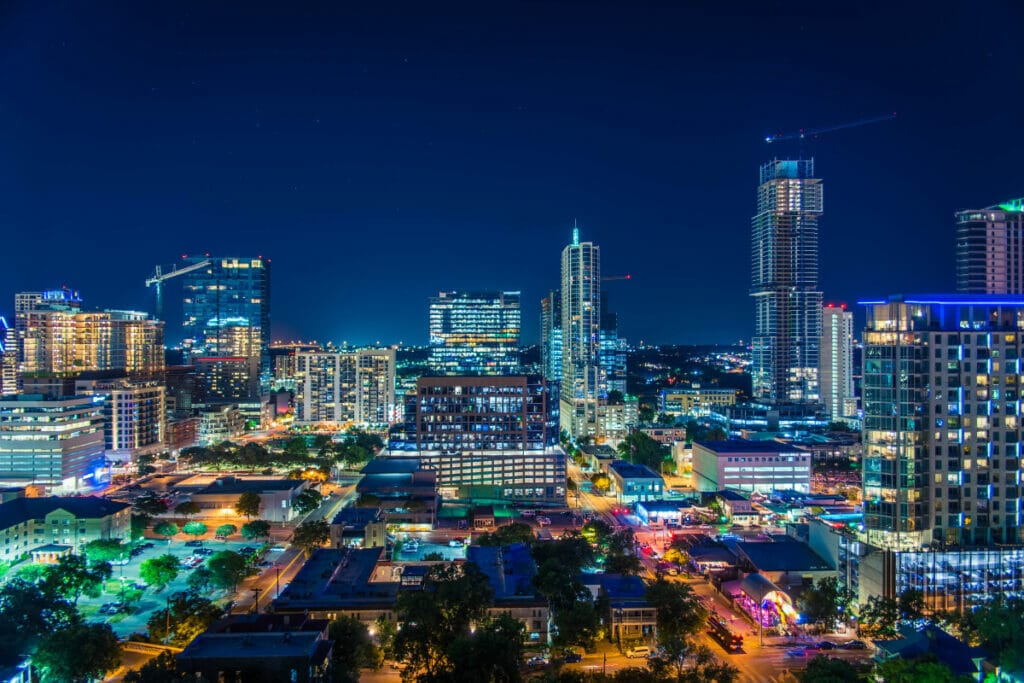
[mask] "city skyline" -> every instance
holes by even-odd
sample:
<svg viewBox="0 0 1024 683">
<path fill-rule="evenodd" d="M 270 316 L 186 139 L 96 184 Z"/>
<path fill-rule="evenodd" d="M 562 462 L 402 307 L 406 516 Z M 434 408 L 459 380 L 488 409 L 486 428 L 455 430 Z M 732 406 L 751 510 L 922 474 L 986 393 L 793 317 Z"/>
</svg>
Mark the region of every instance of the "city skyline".
<svg viewBox="0 0 1024 683">
<path fill-rule="evenodd" d="M 792 19 L 753 5 L 744 16 L 654 5 L 623 23 L 614 3 L 595 3 L 581 16 L 568 6 L 463 6 L 460 12 L 341 7 L 298 13 L 284 7 L 253 12 L 239 25 L 218 8 L 182 10 L 13 6 L 3 8 L 5 93 L 19 106 L 0 111 L 0 122 L 9 132 L 0 179 L 8 193 L 0 217 L 14 249 L 48 258 L 14 260 L 0 274 L 0 294 L 72 284 L 108 308 L 152 310 L 151 293 L 142 284 L 156 264 L 173 264 L 181 253 L 244 253 L 275 261 L 273 338 L 419 344 L 425 342 L 423 300 L 442 289 L 523 291 L 523 343 L 538 341 L 539 302 L 558 273 L 556 256 L 574 219 L 606 252 L 605 273 L 634 275 L 610 286 L 623 337 L 651 343 L 722 343 L 751 338 L 745 260 L 734 246 L 745 243 L 758 166 L 773 158 L 814 157 L 829 191 L 821 245 L 821 289 L 828 300 L 851 304 L 868 291 L 953 290 L 955 212 L 1020 196 L 1015 115 L 1020 47 L 977 28 L 1013 24 L 1013 8 L 957 9 L 928 18 L 908 8 L 840 11 L 795 6 Z M 764 144 L 766 134 L 831 125 L 893 111 L 897 120 L 797 143 Z M 993 91 L 1008 99 L 1000 107 L 978 107 L 962 93 Z M 756 47 L 765 31 L 774 35 L 772 56 Z"/>
</svg>

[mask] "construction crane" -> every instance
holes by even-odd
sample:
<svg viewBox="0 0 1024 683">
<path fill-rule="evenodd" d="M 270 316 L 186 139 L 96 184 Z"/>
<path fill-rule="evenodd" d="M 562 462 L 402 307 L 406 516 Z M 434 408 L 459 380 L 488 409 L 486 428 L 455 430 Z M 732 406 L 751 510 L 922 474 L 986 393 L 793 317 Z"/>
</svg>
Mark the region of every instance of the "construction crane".
<svg viewBox="0 0 1024 683">
<path fill-rule="evenodd" d="M 608 276 L 603 277 L 600 279 L 604 282 L 612 281 L 631 280 L 632 276 L 628 273 L 624 275 Z"/>
<path fill-rule="evenodd" d="M 212 261 L 204 260 L 178 268 L 177 265 L 172 265 L 169 271 L 165 272 L 161 265 L 156 265 L 153 275 L 145 281 L 147 287 L 155 286 L 156 290 L 156 317 L 162 320 L 163 312 L 163 284 L 166 280 L 186 274 L 210 265 Z"/>
<path fill-rule="evenodd" d="M 810 129 L 801 129 L 795 132 L 784 134 L 769 135 L 764 138 L 764 141 L 769 144 L 793 140 L 804 140 L 811 137 L 816 137 L 825 133 L 873 124 L 895 119 L 897 116 L 896 111 L 888 114 L 820 128 Z"/>
</svg>

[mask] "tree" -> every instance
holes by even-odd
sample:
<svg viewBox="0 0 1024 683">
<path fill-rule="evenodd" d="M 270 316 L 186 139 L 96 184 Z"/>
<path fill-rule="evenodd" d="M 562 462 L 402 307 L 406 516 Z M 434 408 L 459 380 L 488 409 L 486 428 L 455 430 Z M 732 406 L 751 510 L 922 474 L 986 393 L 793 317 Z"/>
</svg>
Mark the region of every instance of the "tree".
<svg viewBox="0 0 1024 683">
<path fill-rule="evenodd" d="M 58 562 L 47 567 L 43 574 L 42 583 L 43 591 L 69 599 L 74 606 L 83 593 L 98 595 L 103 582 L 111 576 L 112 572 L 111 565 L 107 562 L 100 562 L 89 568 L 86 557 L 78 555 L 66 555 L 59 558 Z"/>
<path fill-rule="evenodd" d="M 174 512 L 178 515 L 188 518 L 201 512 L 200 506 L 196 503 L 190 500 L 181 503 L 175 507 Z"/>
<path fill-rule="evenodd" d="M 237 589 L 237 584 L 250 574 L 250 565 L 247 559 L 238 553 L 230 551 L 220 551 L 211 556 L 207 563 L 213 581 L 213 585 L 219 588 L 225 588 Z"/>
<path fill-rule="evenodd" d="M 627 435 L 626 439 L 620 442 L 617 449 L 622 458 L 638 464 L 644 465 L 659 473 L 662 463 L 668 454 L 667 449 L 660 443 L 644 432 L 640 431 L 634 431 Z"/>
<path fill-rule="evenodd" d="M 130 536 L 133 541 L 144 537 L 145 530 L 148 526 L 152 518 L 144 515 L 132 514 L 131 517 L 131 529 Z"/>
<path fill-rule="evenodd" d="M 138 670 L 129 670 L 123 679 L 124 683 L 201 683 L 193 674 L 179 672 L 176 656 L 169 652 L 162 652 L 156 657 L 150 660 Z"/>
<path fill-rule="evenodd" d="M 450 681 L 500 681 L 510 683 L 521 681 L 520 668 L 523 657 L 525 628 L 521 622 L 507 614 L 503 613 L 493 618 L 486 618 L 469 634 L 456 639 L 449 648 L 449 658 L 452 669 Z"/>
<path fill-rule="evenodd" d="M 819 655 L 809 661 L 804 672 L 799 677 L 800 683 L 857 683 L 860 679 L 858 672 L 849 661 Z"/>
<path fill-rule="evenodd" d="M 657 609 L 657 631 L 659 638 L 671 636 L 685 639 L 693 637 L 704 629 L 708 615 L 707 610 L 702 606 L 690 585 L 666 580 L 664 576 L 659 576 L 653 581 L 648 581 L 646 587 L 646 599 L 649 604 Z"/>
<path fill-rule="evenodd" d="M 154 526 L 153 531 L 155 534 L 166 537 L 169 543 L 173 536 L 179 533 L 179 528 L 176 524 L 169 522 L 161 522 Z"/>
<path fill-rule="evenodd" d="M 598 472 L 590 477 L 590 483 L 594 485 L 594 489 L 599 493 L 608 493 L 608 489 L 612 488 L 612 478 L 603 472 Z"/>
<path fill-rule="evenodd" d="M 497 528 L 492 532 L 487 532 L 479 536 L 476 540 L 476 545 L 487 546 L 504 546 L 516 543 L 521 543 L 532 544 L 536 539 L 533 529 L 530 525 L 520 522 L 515 522 Z"/>
<path fill-rule="evenodd" d="M 292 502 L 292 506 L 299 515 L 305 515 L 317 509 L 323 500 L 323 496 L 317 491 L 313 489 L 306 489 L 296 496 Z"/>
<path fill-rule="evenodd" d="M 261 500 L 259 495 L 250 491 L 246 491 L 240 495 L 234 509 L 237 514 L 246 517 L 247 519 L 258 516 L 261 506 Z"/>
<path fill-rule="evenodd" d="M 269 537 L 271 528 L 270 523 L 263 520 L 254 520 L 243 525 L 241 529 L 241 534 L 244 539 L 249 540 L 260 538 L 265 538 Z"/>
<path fill-rule="evenodd" d="M 403 679 L 421 675 L 432 681 L 452 672 L 453 666 L 450 649 L 458 640 L 469 636 L 473 624 L 481 621 L 493 600 L 493 593 L 487 578 L 474 563 L 466 563 L 461 568 L 451 565 L 433 565 L 424 578 L 422 590 L 400 592 L 396 606 L 396 617 L 403 626 L 394 638 L 394 651 L 397 658 L 406 663 Z"/>
<path fill-rule="evenodd" d="M 634 575 L 638 574 L 643 568 L 641 561 L 634 553 L 635 543 L 633 531 L 629 529 L 624 529 L 612 534 L 608 539 L 608 544 L 604 568 L 607 573 Z"/>
<path fill-rule="evenodd" d="M 932 656 L 925 656 L 914 660 L 910 660 L 897 657 L 880 664 L 878 668 L 878 675 L 887 683 L 966 683 L 972 679 L 968 677 L 957 677 L 949 667 L 939 662 Z"/>
<path fill-rule="evenodd" d="M 238 527 L 233 524 L 224 524 L 217 527 L 215 531 L 215 537 L 224 539 L 238 532 Z"/>
<path fill-rule="evenodd" d="M 163 642 L 169 639 L 171 645 L 182 646 L 190 642 L 199 634 L 206 630 L 210 624 L 222 615 L 223 610 L 215 605 L 208 599 L 193 591 L 185 591 L 172 594 L 169 599 L 170 614 L 166 608 L 154 611 L 147 622 L 148 630 L 151 640 Z M 170 634 L 167 629 L 168 621 L 170 625 Z"/>
<path fill-rule="evenodd" d="M 174 555 L 165 554 L 154 558 L 148 559 L 142 562 L 139 570 L 140 578 L 148 585 L 159 591 L 176 578 L 180 569 L 180 562 Z"/>
<path fill-rule="evenodd" d="M 196 538 L 207 533 L 208 529 L 207 525 L 203 523 L 195 521 L 190 521 L 184 525 L 182 531 L 187 534 Z"/>
<path fill-rule="evenodd" d="M 1001 599 L 978 607 L 975 610 L 963 613 L 958 623 L 962 636 L 970 642 L 980 644 L 993 653 L 1001 667 L 1008 670 L 1016 670 L 1024 666 L 1024 599 Z"/>
<path fill-rule="evenodd" d="M 42 587 L 18 578 L 8 580 L 0 589 L 0 632 L 3 636 L 0 640 L 0 664 L 14 664 L 26 653 L 34 650 L 40 638 L 80 621 L 80 617 L 74 606 L 57 595 L 44 591 Z"/>
<path fill-rule="evenodd" d="M 330 638 L 337 644 L 345 644 L 334 648 L 332 656 L 332 666 L 335 683 L 354 683 L 359 680 L 360 668 L 379 668 L 383 658 L 381 651 L 374 643 L 366 626 L 356 618 L 348 615 L 342 615 L 337 619 L 331 622 L 329 628 Z"/>
<path fill-rule="evenodd" d="M 44 638 L 32 658 L 33 664 L 44 672 L 44 680 L 73 682 L 100 678 L 120 665 L 121 646 L 117 637 L 107 623 L 80 623 L 71 625 L 56 631 Z"/>
<path fill-rule="evenodd" d="M 897 634 L 897 624 L 899 617 L 899 607 L 896 600 L 875 595 L 869 597 L 867 602 L 861 609 L 859 618 L 860 633 L 879 638 L 894 638 Z"/>
<path fill-rule="evenodd" d="M 915 589 L 905 589 L 898 597 L 898 606 L 901 618 L 907 620 L 913 621 L 923 618 L 925 608 L 924 595 L 922 591 Z"/>
<path fill-rule="evenodd" d="M 191 572 L 187 580 L 188 588 L 199 593 L 205 593 L 210 589 L 215 587 L 213 573 L 207 566 L 200 566 Z"/>
<path fill-rule="evenodd" d="M 851 600 L 850 593 L 840 586 L 837 577 L 826 577 L 818 581 L 801 595 L 799 603 L 799 610 L 809 622 L 823 624 L 828 631 L 834 627 L 836 621 L 848 607 Z"/>
<path fill-rule="evenodd" d="M 94 563 L 105 562 L 109 563 L 123 560 L 128 555 L 128 548 L 124 545 L 120 539 L 96 539 L 85 544 L 83 548 L 85 554 L 90 563 Z"/>
<path fill-rule="evenodd" d="M 293 533 L 292 544 L 302 549 L 307 556 L 311 553 L 313 549 L 320 547 L 330 538 L 330 527 L 327 520 L 322 520 L 308 521 L 304 522 L 297 526 Z"/>
<path fill-rule="evenodd" d="M 305 461 L 309 456 L 308 449 L 305 438 L 301 436 L 296 436 L 287 441 L 284 448 L 284 453 L 290 460 Z"/>
</svg>

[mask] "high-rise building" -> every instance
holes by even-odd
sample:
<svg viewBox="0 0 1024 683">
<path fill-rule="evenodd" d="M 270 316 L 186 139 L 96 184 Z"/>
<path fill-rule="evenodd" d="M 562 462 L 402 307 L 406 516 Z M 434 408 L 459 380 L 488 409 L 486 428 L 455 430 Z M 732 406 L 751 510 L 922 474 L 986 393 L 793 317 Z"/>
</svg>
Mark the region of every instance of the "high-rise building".
<svg viewBox="0 0 1024 683">
<path fill-rule="evenodd" d="M 103 397 L 104 432 L 105 446 L 108 459 L 124 462 L 131 462 L 141 455 L 155 454 L 164 450 L 167 419 L 165 400 L 165 388 L 158 380 L 131 381 L 126 378 L 108 380 L 78 379 L 76 383 L 76 394 Z"/>
<path fill-rule="evenodd" d="M 956 215 L 957 238 L 956 243 L 956 258 L 957 288 L 959 292 L 997 294 L 1024 294 L 1024 199 L 1015 199 L 988 208 L 959 211 Z"/>
<path fill-rule="evenodd" d="M 836 306 L 829 304 L 822 309 L 822 334 L 820 346 L 820 394 L 829 418 L 835 420 L 845 417 L 850 417 L 856 415 L 856 401 L 854 397 L 853 374 L 853 314 L 842 306 Z"/>
<path fill-rule="evenodd" d="M 106 311 L 86 312 L 73 308 L 60 309 L 47 307 L 24 310 L 17 313 L 22 362 L 20 368 L 21 376 L 72 375 L 87 371 L 120 370 L 132 375 L 154 376 L 164 369 L 163 322 L 151 319 L 144 313 L 129 311 Z"/>
<path fill-rule="evenodd" d="M 231 403 L 248 402 L 259 395 L 258 372 L 259 358 L 252 356 L 202 356 L 193 359 L 196 372 L 196 394 L 197 402 L 208 405 Z"/>
<path fill-rule="evenodd" d="M 616 391 L 624 395 L 626 391 L 627 377 L 627 358 L 625 340 L 619 337 L 617 315 L 609 309 L 607 293 L 601 292 L 601 321 L 599 339 L 598 363 L 602 370 L 604 383 L 599 392 L 603 397 L 608 392 Z"/>
<path fill-rule="evenodd" d="M 105 472 L 103 400 L 98 397 L 73 397 L 51 398 L 36 394 L 22 394 L 0 399 L 0 484 L 44 486 L 50 494 L 72 493 L 98 485 Z"/>
<path fill-rule="evenodd" d="M 761 166 L 756 215 L 752 219 L 752 295 L 755 301 L 756 315 L 753 343 L 753 393 L 755 399 L 772 403 L 819 401 L 818 375 L 821 328 L 822 293 L 818 289 L 818 220 L 823 211 L 823 196 L 821 180 L 815 176 L 813 160 L 775 160 Z"/>
<path fill-rule="evenodd" d="M 438 486 L 446 497 L 520 500 L 525 502 L 565 504 L 565 455 L 558 444 L 559 434 L 557 387 L 538 375 L 524 376 L 420 377 L 415 391 L 406 394 L 404 436 L 390 439 L 389 449 L 415 452 L 424 467 L 438 471 Z"/>
<path fill-rule="evenodd" d="M 597 436 L 599 431 L 598 416 L 598 403 L 602 386 L 605 382 L 599 361 L 599 346 L 601 326 L 601 292 L 600 247 L 592 242 L 580 242 L 578 226 L 573 228 L 572 242 L 563 249 L 561 261 L 562 365 L 561 408 L 561 427 L 575 437 Z"/>
<path fill-rule="evenodd" d="M 0 315 L 0 396 L 17 394 L 19 390 L 18 383 L 19 374 L 18 369 L 18 354 L 17 329 L 9 326 L 5 318 Z"/>
<path fill-rule="evenodd" d="M 430 350 L 429 365 L 432 372 L 439 375 L 513 375 L 519 372 L 519 348 L 521 321 L 520 292 L 442 292 L 430 299 L 429 314 L 429 338 Z"/>
<path fill-rule="evenodd" d="M 296 354 L 297 368 L 297 393 L 295 398 L 296 424 L 328 423 L 336 425 L 351 424 L 388 424 L 396 420 L 395 391 L 396 364 L 394 348 L 382 349 L 363 349 L 341 352 L 300 352 Z"/>
<path fill-rule="evenodd" d="M 269 386 L 270 372 L 270 261 L 261 257 L 187 257 L 184 263 L 194 264 L 209 260 L 209 264 L 184 275 L 183 324 L 184 344 L 191 358 L 202 357 L 254 358 L 256 362 L 250 366 L 257 375 L 247 385 L 257 388 L 253 395 L 244 398 L 251 399 L 257 396 L 261 381 Z"/>
<path fill-rule="evenodd" d="M 869 544 L 880 548 L 919 549 L 933 543 L 947 547 L 1024 543 L 1020 480 L 1021 452 L 1021 377 L 1024 373 L 1024 295 L 958 295 L 895 296 L 887 300 L 861 302 L 868 308 L 864 340 L 863 409 L 863 480 L 864 522 Z"/>
<path fill-rule="evenodd" d="M 562 378 L 562 348 L 563 344 L 561 310 L 561 296 L 560 291 L 552 290 L 541 302 L 541 372 L 549 382 L 560 382 Z"/>
</svg>

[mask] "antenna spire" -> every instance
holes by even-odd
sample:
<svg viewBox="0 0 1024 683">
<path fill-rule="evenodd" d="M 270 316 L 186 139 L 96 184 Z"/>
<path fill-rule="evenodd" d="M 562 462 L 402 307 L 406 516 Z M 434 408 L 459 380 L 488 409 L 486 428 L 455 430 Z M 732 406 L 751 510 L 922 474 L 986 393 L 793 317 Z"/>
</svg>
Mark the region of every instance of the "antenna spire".
<svg viewBox="0 0 1024 683">
<path fill-rule="evenodd" d="M 577 221 L 574 217 L 574 222 L 572 236 L 572 246 L 579 246 L 579 230 Z"/>
</svg>

